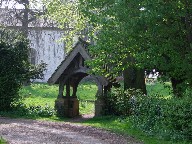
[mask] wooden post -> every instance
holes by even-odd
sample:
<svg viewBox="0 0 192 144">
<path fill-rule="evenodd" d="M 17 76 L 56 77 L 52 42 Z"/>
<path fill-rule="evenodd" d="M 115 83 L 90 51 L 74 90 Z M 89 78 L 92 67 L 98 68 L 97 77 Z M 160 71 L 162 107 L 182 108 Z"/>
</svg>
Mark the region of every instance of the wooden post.
<svg viewBox="0 0 192 144">
<path fill-rule="evenodd" d="M 66 97 L 70 97 L 70 85 L 69 80 L 67 80 L 66 87 Z"/>
<path fill-rule="evenodd" d="M 77 90 L 77 86 L 76 83 L 73 87 L 73 92 L 72 96 L 74 97 L 78 97 L 76 95 Z"/>
<path fill-rule="evenodd" d="M 59 86 L 59 94 L 57 98 L 58 98 L 58 99 L 63 97 L 64 86 L 64 82 L 61 80 L 60 79 Z"/>
</svg>

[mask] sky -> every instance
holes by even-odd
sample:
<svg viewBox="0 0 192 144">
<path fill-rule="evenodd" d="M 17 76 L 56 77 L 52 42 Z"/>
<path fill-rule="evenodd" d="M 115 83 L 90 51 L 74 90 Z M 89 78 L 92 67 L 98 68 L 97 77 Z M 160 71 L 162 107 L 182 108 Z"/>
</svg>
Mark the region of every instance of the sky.
<svg viewBox="0 0 192 144">
<path fill-rule="evenodd" d="M 18 3 L 14 0 L 3 0 L 1 7 L 2 8 L 6 8 L 6 7 L 10 9 L 11 8 L 24 9 L 24 6 L 23 5 Z M 30 0 L 28 0 L 32 2 L 31 3 L 30 8 L 35 9 L 41 9 L 42 4 L 41 1 L 42 0 L 35 0 L 36 1 L 35 4 L 32 4 L 34 0 Z"/>
</svg>

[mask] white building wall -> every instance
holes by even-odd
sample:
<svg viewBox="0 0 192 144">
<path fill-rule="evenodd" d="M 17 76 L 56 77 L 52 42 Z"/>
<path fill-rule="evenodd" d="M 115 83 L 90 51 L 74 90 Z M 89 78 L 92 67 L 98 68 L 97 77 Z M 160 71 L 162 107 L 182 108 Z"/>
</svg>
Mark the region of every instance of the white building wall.
<svg viewBox="0 0 192 144">
<path fill-rule="evenodd" d="M 47 69 L 44 73 L 44 79 L 42 80 L 38 80 L 36 81 L 43 82 L 47 82 L 47 81 L 51 76 L 61 62 L 62 61 L 63 61 L 65 57 L 65 53 L 64 46 L 65 48 L 64 42 L 58 42 L 58 41 L 63 35 L 63 31 L 58 28 L 56 22 L 53 21 L 43 17 L 42 17 L 33 21 L 28 24 L 28 36 L 30 43 L 30 47 L 36 50 L 36 54 L 37 54 L 35 62 L 37 64 L 41 64 L 39 63 L 43 62 L 47 64 Z M 22 25 L 21 20 L 15 17 L 15 12 L 19 13 L 24 9 L 14 9 L 0 8 L 0 25 L 3 26 L 7 27 L 11 29 L 17 29 L 17 30 L 21 29 Z M 29 17 L 30 19 L 30 14 Z"/>
<path fill-rule="evenodd" d="M 47 65 L 47 69 L 44 73 L 44 79 L 42 80 L 37 80 L 35 81 L 43 82 L 47 82 L 47 81 L 51 76 L 61 62 L 62 61 L 63 61 L 65 57 L 64 42 L 58 42 L 63 35 L 61 34 L 63 34 L 61 30 L 43 29 L 44 28 L 38 29 L 32 28 L 34 29 L 30 29 L 29 32 L 28 36 L 30 41 L 30 47 L 36 50 L 37 53 L 36 58 L 36 63 L 39 64 L 42 62 L 46 63 Z"/>
</svg>

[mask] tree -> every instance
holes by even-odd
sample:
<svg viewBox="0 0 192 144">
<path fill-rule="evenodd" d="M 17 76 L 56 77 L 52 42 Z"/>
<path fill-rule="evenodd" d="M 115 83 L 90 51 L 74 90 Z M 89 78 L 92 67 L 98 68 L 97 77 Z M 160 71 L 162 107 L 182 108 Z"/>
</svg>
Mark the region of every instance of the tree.
<svg viewBox="0 0 192 144">
<path fill-rule="evenodd" d="M 59 22 L 63 25 L 70 25 L 72 26 L 69 32 L 69 37 L 73 38 L 73 36 L 78 34 L 78 32 L 87 30 L 89 32 L 86 34 L 90 36 L 90 40 L 94 40 L 97 44 L 92 46 L 90 51 L 93 56 L 93 60 L 89 62 L 93 69 L 94 73 L 98 73 L 103 75 L 107 77 L 110 75 L 116 76 L 124 70 L 125 89 L 132 88 L 136 88 L 142 89 L 145 94 L 146 90 L 144 78 L 144 71 L 140 70 L 133 66 L 133 62 L 131 62 L 129 67 L 130 71 L 127 70 L 128 66 L 125 60 L 129 58 L 125 52 L 125 46 L 123 42 L 115 38 L 116 33 L 113 33 L 114 29 L 114 25 L 116 28 L 118 23 L 113 21 L 107 13 L 110 14 L 111 10 L 105 13 L 104 10 L 100 13 L 98 8 L 98 10 L 94 9 L 94 2 L 92 3 L 82 1 L 66 2 L 58 4 L 58 1 L 51 1 L 48 6 L 48 9 L 50 16 Z M 96 2 L 96 7 L 100 5 L 102 7 L 103 2 L 101 1 Z M 70 18 L 74 19 L 75 23 L 71 23 Z M 61 12 L 52 11 L 56 8 Z M 107 11 L 109 10 L 107 5 L 105 5 Z M 70 11 L 74 10 L 75 8 L 75 12 L 71 13 Z M 74 7 L 71 9 L 71 5 Z M 118 33 L 118 28 L 116 32 Z M 113 35 L 113 38 L 110 36 Z M 109 5 L 113 3 L 109 3 Z M 88 12 L 91 11 L 91 13 Z M 107 71 L 106 69 L 107 66 Z"/>
<path fill-rule="evenodd" d="M 120 52 L 117 52 L 118 47 L 114 44 L 119 42 L 125 46 L 123 47 L 125 55 L 123 59 L 119 61 L 121 62 L 125 59 L 131 55 L 131 58 L 134 58 L 134 65 L 148 69 L 156 68 L 163 72 L 166 76 L 170 77 L 175 95 L 180 97 L 187 87 L 187 83 L 191 86 L 191 42 L 192 38 L 191 31 L 192 28 L 191 9 L 192 2 L 188 1 L 189 0 L 183 1 L 167 1 L 161 0 L 157 2 L 152 0 L 148 1 L 145 0 L 141 1 L 99 1 L 95 2 L 82 0 L 83 7 L 85 12 L 90 12 L 93 8 L 102 13 L 98 15 L 97 13 L 88 14 L 91 18 L 98 19 L 99 23 L 103 18 L 104 20 L 101 27 L 105 29 L 105 35 L 98 40 L 103 41 L 103 37 L 107 36 L 108 37 L 103 43 L 113 43 L 107 49 L 104 53 L 118 53 L 122 55 Z M 106 32 L 107 34 L 111 33 L 110 35 L 106 36 Z M 110 42 L 115 40 L 115 43 Z M 109 26 L 111 29 L 107 30 Z M 126 65 L 121 65 L 124 67 Z"/>
<path fill-rule="evenodd" d="M 78 1 L 70 1 L 66 0 L 62 1 L 56 0 L 46 0 L 45 2 L 44 0 L 44 5 L 46 5 L 47 15 L 46 15 L 48 18 L 53 20 L 57 22 L 58 27 L 64 30 L 64 35 L 63 39 L 66 43 L 67 51 L 69 52 L 73 46 L 74 38 L 79 35 L 83 36 L 82 33 L 85 32 L 84 35 L 88 35 L 90 33 L 86 33 L 89 28 L 90 28 L 88 25 L 88 20 L 79 9 L 79 5 Z"/>
<path fill-rule="evenodd" d="M 40 16 L 44 15 L 45 11 L 44 7 L 42 2 L 38 0 L 2 0 L 1 4 L 1 8 L 4 8 L 8 13 L 8 14 L 4 16 L 7 16 L 2 18 L 6 21 L 7 21 L 10 19 L 14 19 L 11 21 L 16 22 L 11 24 L 13 26 L 21 26 L 21 29 L 27 36 L 28 32 L 28 28 L 30 23 L 36 21 Z"/>
<path fill-rule="evenodd" d="M 41 0 L 1 0 L 0 6 L 3 11 L 1 11 L 1 22 L 4 27 L 8 27 L 8 29 L 15 29 L 16 31 L 20 30 L 23 33 L 24 37 L 29 37 L 28 33 L 30 32 L 29 27 L 33 26 L 37 24 L 40 17 L 41 16 L 45 14 L 45 11 L 44 6 Z M 33 61 L 31 58 L 33 54 L 33 49 L 31 48 L 29 49 L 28 50 L 28 59 L 31 64 L 30 67 L 31 71 L 32 69 L 31 73 L 34 73 L 35 77 L 37 71 L 42 71 L 43 68 L 45 70 L 46 63 L 42 63 L 38 65 L 33 63 Z M 43 20 L 43 18 L 41 19 L 45 25 L 47 24 L 46 21 L 46 16 Z M 31 80 L 27 80 L 25 84 L 29 84 Z"/>
<path fill-rule="evenodd" d="M 45 11 L 44 6 L 41 0 L 2 0 L 0 4 L 1 8 L 1 23 L 4 27 L 8 27 L 14 29 L 21 30 L 26 37 L 28 37 L 29 29 L 29 27 L 34 26 L 37 24 L 38 24 L 38 18 L 39 20 L 41 16 L 44 15 L 46 10 Z M 41 23 L 45 24 L 46 22 L 46 16 L 43 20 L 43 18 L 41 18 Z M 32 54 L 32 49 L 29 49 L 29 53 Z"/>
<path fill-rule="evenodd" d="M 191 72 L 192 68 L 191 63 L 192 58 L 191 49 L 192 33 L 191 35 L 192 25 L 192 20 L 191 16 L 192 10 L 191 6 L 192 2 L 188 0 L 172 0 L 168 1 L 164 0 L 155 1 L 151 0 L 138 0 L 134 1 L 120 0 L 99 0 L 95 1 L 91 0 L 77 0 L 76 3 L 76 13 L 79 13 L 78 17 L 83 17 L 89 25 L 89 33 L 91 33 L 96 42 L 96 44 L 92 46 L 91 50 L 96 57 L 89 63 L 95 66 L 95 71 L 102 71 L 103 65 L 107 64 L 110 70 L 114 73 L 124 70 L 134 71 L 136 69 L 151 69 L 156 68 L 171 79 L 175 96 L 181 96 L 188 86 L 192 86 L 192 81 Z M 56 6 L 56 0 L 49 6 L 49 10 Z M 57 15 L 67 11 L 64 8 L 61 12 L 56 11 L 53 13 Z M 67 3 L 60 3 L 63 7 L 67 7 Z M 60 22 L 64 24 L 65 22 L 61 16 Z M 65 13 L 65 16 L 71 13 Z M 77 19 L 77 21 L 81 21 L 81 19 Z M 130 73 L 134 74 L 136 73 L 132 72 Z"/>
<path fill-rule="evenodd" d="M 41 78 L 42 75 L 41 75 L 45 68 L 45 65 L 41 65 L 38 70 L 33 68 L 28 61 L 28 41 L 22 34 L 15 31 L 11 31 L 3 29 L 0 29 L 0 55 L 1 59 L 0 64 L 1 69 L 0 70 L 0 86 L 1 84 L 0 91 L 0 100 L 1 98 L 0 106 L 0 110 L 10 110 L 11 108 L 11 103 L 19 99 L 20 97 L 18 93 L 20 88 L 25 80 L 32 78 Z"/>
<path fill-rule="evenodd" d="M 138 45 L 141 49 L 142 53 L 137 53 L 136 57 L 139 63 L 140 63 L 145 67 L 152 68 L 156 68 L 163 72 L 166 76 L 170 77 L 175 95 L 178 96 L 182 96 L 182 94 L 186 89 L 186 87 L 191 85 L 191 30 L 192 26 L 191 19 L 191 7 L 192 2 L 188 1 L 166 1 L 162 0 L 157 2 L 153 1 L 143 1 L 140 5 L 140 12 L 138 16 L 135 20 L 135 22 L 132 26 L 136 34 L 137 32 L 137 37 L 135 37 L 135 40 L 138 39 Z"/>
</svg>

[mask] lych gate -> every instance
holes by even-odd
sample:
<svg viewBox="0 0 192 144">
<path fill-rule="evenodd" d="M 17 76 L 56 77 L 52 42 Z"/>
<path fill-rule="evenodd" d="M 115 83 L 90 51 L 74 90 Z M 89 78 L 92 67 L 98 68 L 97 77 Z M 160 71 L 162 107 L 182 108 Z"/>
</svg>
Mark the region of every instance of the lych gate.
<svg viewBox="0 0 192 144">
<path fill-rule="evenodd" d="M 89 68 L 84 64 L 86 60 L 90 60 L 91 58 L 89 55 L 87 48 L 88 44 L 84 41 L 80 39 L 79 39 L 72 51 L 71 51 L 65 59 L 65 60 L 61 62 L 61 63 L 49 79 L 48 82 L 50 84 L 59 84 L 59 94 L 56 101 L 55 102 L 55 106 L 58 115 L 68 117 L 74 117 L 78 115 L 79 115 L 79 102 L 76 94 L 78 85 L 81 80 L 85 77 L 89 75 L 88 72 Z M 93 77 L 96 82 L 98 86 L 97 99 L 95 102 L 95 116 L 101 115 L 103 108 L 104 104 L 103 97 L 105 94 L 106 90 L 110 87 L 112 83 L 108 82 L 109 81 L 105 78 L 101 76 L 97 76 L 91 75 L 91 77 Z M 65 95 L 63 94 L 64 90 L 65 87 Z"/>
</svg>

